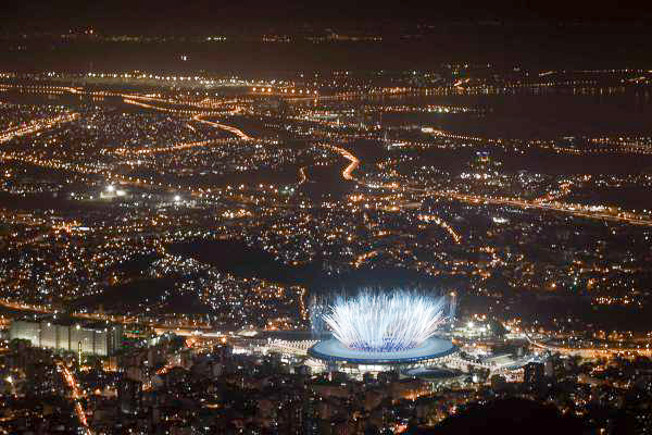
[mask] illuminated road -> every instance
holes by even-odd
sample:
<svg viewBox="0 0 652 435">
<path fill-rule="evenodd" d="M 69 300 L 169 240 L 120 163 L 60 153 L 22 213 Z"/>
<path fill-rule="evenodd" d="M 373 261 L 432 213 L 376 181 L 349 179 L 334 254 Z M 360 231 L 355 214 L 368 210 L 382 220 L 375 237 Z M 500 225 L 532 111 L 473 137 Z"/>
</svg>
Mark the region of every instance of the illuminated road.
<svg viewBox="0 0 652 435">
<path fill-rule="evenodd" d="M 197 121 L 228 132 L 235 135 L 239 138 L 243 140 L 253 140 L 253 138 L 245 133 L 241 130 L 235 127 L 215 122 L 202 119 L 202 117 L 207 115 L 198 114 L 193 117 L 193 120 Z"/>
<path fill-rule="evenodd" d="M 0 132 L 0 144 L 5 143 L 17 137 L 19 137 L 53 128 L 61 124 L 73 121 L 79 119 L 80 115 L 76 112 L 71 114 L 62 115 L 52 118 L 39 120 L 24 126 L 11 128 L 4 131 Z"/>
<path fill-rule="evenodd" d="M 364 184 L 357 179 L 353 177 L 353 172 L 358 168 L 361 163 L 359 159 L 346 149 L 332 145 L 321 145 L 338 153 L 343 157 L 351 163 L 342 171 L 342 176 L 345 180 L 350 181 L 356 181 L 361 184 Z"/>
<path fill-rule="evenodd" d="M 569 182 L 564 182 L 559 187 L 558 192 L 554 193 L 550 192 L 543 196 L 534 200 L 535 203 L 546 203 L 552 201 L 558 200 L 568 195 L 572 192 L 573 184 Z"/>
<path fill-rule="evenodd" d="M 241 130 L 235 127 L 220 123 L 203 119 L 203 117 L 208 116 L 215 115 L 215 113 L 211 113 L 207 114 L 197 113 L 197 110 L 188 110 L 174 109 L 152 104 L 144 103 L 141 101 L 137 101 L 143 99 L 152 102 L 159 102 L 177 104 L 179 103 L 172 100 L 162 100 L 157 98 L 153 98 L 123 94 L 122 93 L 124 103 L 135 105 L 144 108 L 152 109 L 171 113 L 193 115 L 192 120 L 217 128 L 232 134 L 243 140 L 253 140 L 253 138 L 245 133 Z M 238 111 L 236 110 L 231 112 L 234 113 Z"/>
<path fill-rule="evenodd" d="M 342 178 L 348 181 L 354 181 L 363 186 L 369 188 L 397 190 L 406 192 L 423 193 L 430 195 L 477 205 L 482 204 L 508 206 L 525 209 L 534 209 L 564 213 L 583 218 L 646 226 L 652 226 L 652 217 L 626 212 L 619 212 L 615 213 L 606 211 L 606 207 L 594 206 L 588 206 L 580 204 L 564 203 L 558 201 L 544 202 L 540 200 L 528 200 L 504 197 L 495 197 L 460 193 L 452 191 L 440 190 L 407 186 L 402 186 L 396 182 L 385 184 L 372 184 L 354 177 L 353 173 L 360 166 L 361 161 L 349 151 L 343 148 L 331 145 L 322 145 L 338 153 L 351 163 L 342 171 Z"/>
<path fill-rule="evenodd" d="M 416 217 L 420 220 L 427 223 L 433 222 L 446 231 L 450 236 L 456 244 L 461 243 L 462 239 L 461 235 L 455 231 L 455 230 L 451 225 L 446 222 L 440 217 L 436 215 L 429 214 L 427 215 L 421 214 Z"/>
<path fill-rule="evenodd" d="M 45 168 L 69 171 L 84 175 L 101 175 L 105 177 L 108 182 L 145 188 L 163 189 L 173 192 L 187 195 L 190 197 L 195 197 L 220 201 L 225 199 L 218 194 L 212 193 L 210 188 L 195 188 L 169 183 L 158 182 L 151 179 L 141 178 L 117 174 L 107 169 L 101 169 L 87 165 L 67 163 L 53 159 L 42 159 L 26 155 L 23 153 L 4 153 L 0 152 L 0 161 L 7 161 L 14 160 Z M 260 205 L 263 200 L 258 198 L 241 196 L 231 196 L 227 199 L 232 202 L 236 202 L 245 205 Z M 289 208 L 293 205 L 287 204 L 281 204 L 269 201 L 265 204 L 269 207 L 284 208 Z"/>
<path fill-rule="evenodd" d="M 88 435 L 93 434 L 88 425 L 85 411 L 83 407 L 82 400 L 83 396 L 81 394 L 76 380 L 72 372 L 67 368 L 63 362 L 59 361 L 58 360 L 57 365 L 61 371 L 63 378 L 71 389 L 72 398 L 74 402 L 75 412 L 80 423 L 84 429 L 84 433 Z"/>
<path fill-rule="evenodd" d="M 212 139 L 200 141 L 181 143 L 166 147 L 146 148 L 120 148 L 113 151 L 115 154 L 123 156 L 134 155 L 148 155 L 175 152 L 199 147 L 218 146 L 235 143 L 236 139 L 232 138 L 228 139 Z"/>
<path fill-rule="evenodd" d="M 308 167 L 304 166 L 299 169 L 299 176 L 300 178 L 298 183 L 296 184 L 301 185 L 307 182 L 308 181 L 307 168 Z"/>
<path fill-rule="evenodd" d="M 591 347 L 579 348 L 560 346 L 554 346 L 539 342 L 526 335 L 529 342 L 536 347 L 553 352 L 558 352 L 562 354 L 573 355 L 578 355 L 584 358 L 612 358 L 624 354 L 633 354 L 648 357 L 652 357 L 652 351 L 649 347 L 643 348 L 632 348 L 610 347 L 606 345 L 599 347 Z"/>
<path fill-rule="evenodd" d="M 548 211 L 561 212 L 584 218 L 646 226 L 652 226 L 652 218 L 627 212 L 620 212 L 616 214 L 590 209 L 595 207 L 585 206 L 580 204 L 564 203 L 555 201 L 547 203 L 520 199 L 500 197 L 489 197 L 478 195 L 464 194 L 448 191 L 433 190 L 420 188 L 403 188 L 403 190 L 422 192 L 432 195 L 474 204 L 483 204 L 508 206 L 525 209 L 535 209 Z"/>
<path fill-rule="evenodd" d="M 352 181 L 369 188 L 377 188 L 420 193 L 473 204 L 482 204 L 506 206 L 564 213 L 583 218 L 645 226 L 652 226 L 652 217 L 644 215 L 609 209 L 605 207 L 559 202 L 559 198 L 569 193 L 571 186 L 561 184 L 559 194 L 546 196 L 533 200 L 503 197 L 497 197 L 477 195 L 408 186 L 402 186 L 398 183 L 380 184 L 370 184 L 354 177 L 354 173 L 361 163 L 357 157 L 344 148 L 332 145 L 323 144 L 321 145 L 336 152 L 350 162 L 342 171 L 341 175 L 344 180 Z M 175 100 L 148 96 L 109 92 L 92 92 L 91 95 L 99 97 L 110 96 L 121 96 L 125 103 L 147 108 L 184 115 L 192 115 L 193 120 L 227 132 L 242 140 L 254 139 L 237 127 L 203 119 L 207 116 L 215 116 L 216 113 L 198 113 L 196 108 L 191 110 L 163 107 L 159 104 L 186 104 Z M 28 134 L 56 126 L 60 123 L 77 119 L 78 114 L 62 115 L 62 116 L 16 129 L 11 129 L 0 133 L 0 144 L 18 136 Z M 144 153 L 167 152 L 201 146 L 206 146 L 210 142 L 198 142 L 184 143 L 140 152 Z M 46 86 L 33 88 L 38 91 L 47 92 L 80 94 L 84 92 L 78 88 Z M 124 177 L 127 182 L 148 184 L 143 180 L 137 180 Z M 15 156 L 8 157 L 18 160 L 31 160 L 23 156 Z M 401 93 L 406 90 L 396 88 L 388 93 Z M 203 190 L 192 191 L 192 195 L 204 195 Z M 463 136 L 452 135 L 459 138 L 476 139 Z M 47 166 L 52 166 L 54 162 L 50 162 Z M 92 172 L 87 169 L 81 172 Z M 58 166 L 68 166 L 62 163 Z"/>
<path fill-rule="evenodd" d="M 353 267 L 358 268 L 360 268 L 364 263 L 373 258 L 377 256 L 380 252 L 377 250 L 373 250 L 371 251 L 357 256 L 355 260 L 351 263 Z"/>
</svg>

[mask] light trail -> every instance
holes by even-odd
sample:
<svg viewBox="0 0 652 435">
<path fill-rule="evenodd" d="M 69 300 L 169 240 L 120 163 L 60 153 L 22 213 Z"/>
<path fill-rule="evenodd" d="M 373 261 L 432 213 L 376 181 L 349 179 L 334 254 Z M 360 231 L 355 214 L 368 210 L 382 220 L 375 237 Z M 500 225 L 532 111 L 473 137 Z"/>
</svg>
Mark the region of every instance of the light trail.
<svg viewBox="0 0 652 435">
<path fill-rule="evenodd" d="M 352 263 L 353 267 L 358 268 L 359 268 L 367 261 L 375 257 L 379 254 L 379 250 L 375 250 L 362 254 L 356 257 L 356 258 Z"/>
<path fill-rule="evenodd" d="M 197 133 L 197 132 L 196 128 L 189 123 L 186 123 L 186 125 L 188 128 L 189 129 L 195 133 Z"/>
<path fill-rule="evenodd" d="M 235 127 L 215 122 L 202 119 L 202 117 L 207 115 L 197 114 L 193 118 L 193 120 L 197 121 L 228 132 L 235 135 L 239 138 L 246 141 L 253 140 L 253 138 L 245 133 L 241 130 Z"/>
<path fill-rule="evenodd" d="M 190 149 L 199 147 L 203 147 L 219 145 L 226 145 L 234 142 L 235 139 L 211 139 L 199 141 L 182 143 L 166 147 L 146 148 L 136 148 L 132 149 L 126 148 L 118 148 L 113 151 L 115 154 L 123 156 L 134 155 L 147 155 L 172 152 Z"/>
<path fill-rule="evenodd" d="M 8 129 L 0 133 L 0 144 L 5 143 L 15 138 L 53 128 L 61 124 L 73 121 L 79 119 L 80 115 L 76 112 L 71 114 L 61 115 L 56 117 L 42 120 L 39 120 L 27 125 Z"/>
<path fill-rule="evenodd" d="M 105 178 L 115 183 L 140 187 L 158 189 L 163 189 L 178 193 L 184 193 L 192 197 L 211 199 L 217 201 L 223 200 L 218 194 L 210 189 L 196 188 L 158 181 L 151 179 L 141 178 L 113 173 L 111 170 L 78 164 L 72 164 L 52 159 L 41 159 L 19 153 L 14 153 L 0 152 L 0 161 L 18 161 L 45 168 L 68 171 L 84 175 L 101 175 Z M 233 196 L 228 199 L 243 204 L 259 204 L 258 199 L 251 197 L 247 198 L 245 195 L 237 197 Z M 290 208 L 289 204 L 281 204 L 269 203 L 269 207 L 286 208 Z"/>
<path fill-rule="evenodd" d="M 531 200 L 526 200 L 502 197 L 489 197 L 478 195 L 462 194 L 449 191 L 442 191 L 414 188 L 405 188 L 405 190 L 419 191 L 433 195 L 469 203 L 474 204 L 484 204 L 508 206 L 525 209 L 533 209 L 566 213 L 575 216 L 584 218 L 646 226 L 652 226 L 652 218 L 627 212 L 610 213 L 605 211 L 595 210 L 589 209 L 594 207 L 579 204 L 555 202 L 539 202 Z"/>
<path fill-rule="evenodd" d="M 564 213 L 583 218 L 645 226 L 652 226 L 652 217 L 623 211 L 609 212 L 605 206 L 587 206 L 580 204 L 557 202 L 559 201 L 544 202 L 505 197 L 493 197 L 478 195 L 457 193 L 453 191 L 446 191 L 415 187 L 402 186 L 396 182 L 385 184 L 368 183 L 353 176 L 353 172 L 360 166 L 361 161 L 349 151 L 343 148 L 331 145 L 321 145 L 338 153 L 351 163 L 342 171 L 342 177 L 348 181 L 354 181 L 362 186 L 373 189 L 388 189 L 427 194 L 477 205 L 480 204 L 499 205 L 525 209 L 536 209 Z"/>
<path fill-rule="evenodd" d="M 84 428 L 85 435 L 92 435 L 93 432 L 90 429 L 87 421 L 86 414 L 81 401 L 83 397 L 80 393 L 79 387 L 74 376 L 65 365 L 61 361 L 57 361 L 57 365 L 60 369 L 64 379 L 72 391 L 72 397 L 74 402 L 75 412 L 79 421 Z"/>
<path fill-rule="evenodd" d="M 301 185 L 307 182 L 308 181 L 307 168 L 306 166 L 302 166 L 299 170 L 299 175 L 300 179 L 299 180 L 298 185 Z"/>
<path fill-rule="evenodd" d="M 186 104 L 177 100 L 133 94 L 108 92 L 91 92 L 90 94 L 94 96 L 115 96 L 122 97 L 125 103 L 144 108 L 156 110 L 164 112 L 179 114 L 194 115 L 192 119 L 197 121 L 231 133 L 243 140 L 252 140 L 253 138 L 245 133 L 241 130 L 235 127 L 202 119 L 202 116 L 214 115 L 216 113 L 204 114 L 198 113 L 197 109 L 190 110 L 169 108 L 143 102 L 144 101 L 151 103 L 178 104 Z M 67 87 L 53 87 L 50 89 L 59 92 L 69 92 L 75 94 L 81 94 L 85 92 L 77 88 Z M 201 102 L 198 104 L 190 104 L 194 107 L 201 108 Z M 238 112 L 238 108 L 230 111 L 232 113 Z M 188 127 L 194 129 L 189 123 Z"/>
<path fill-rule="evenodd" d="M 167 108 L 137 101 L 139 99 L 143 99 L 150 101 L 160 102 L 161 99 L 132 96 L 126 94 L 122 96 L 125 103 L 135 105 L 144 108 L 179 114 L 195 114 L 192 118 L 195 121 L 223 130 L 236 136 L 241 139 L 248 141 L 254 139 L 236 127 L 216 122 L 203 119 L 203 116 L 208 116 L 214 114 L 205 114 L 197 113 L 197 110 L 184 110 Z M 163 100 L 163 102 L 170 103 L 177 103 L 170 100 Z M 238 112 L 235 110 L 231 112 Z"/>
<path fill-rule="evenodd" d="M 565 213 L 584 218 L 647 226 L 652 226 L 652 217 L 626 212 L 605 210 L 605 207 L 591 207 L 578 204 L 561 203 L 555 200 L 569 191 L 570 186 L 562 186 L 560 195 L 548 196 L 535 200 L 524 200 L 515 198 L 489 197 L 477 195 L 464 194 L 448 191 L 440 191 L 411 187 L 402 187 L 398 183 L 382 184 L 371 184 L 355 178 L 353 174 L 362 162 L 354 155 L 344 148 L 332 145 L 322 145 L 338 153 L 351 163 L 341 172 L 344 180 L 356 182 L 369 188 L 376 188 L 420 192 L 473 204 L 482 204 L 503 205 L 526 209 L 538 209 Z M 126 103 L 171 113 L 193 115 L 193 120 L 228 132 L 243 140 L 254 139 L 236 127 L 202 119 L 202 117 L 215 114 L 201 114 L 194 110 L 184 110 L 167 108 L 145 103 L 139 100 L 162 103 L 180 104 L 175 100 L 137 95 L 103 92 L 91 93 L 102 96 L 109 95 L 122 97 Z M 63 115 L 45 122 L 23 127 L 17 130 L 11 129 L 0 134 L 0 143 L 6 142 L 14 137 L 32 133 L 77 119 L 80 115 L 75 113 L 70 115 Z M 198 142 L 180 144 L 166 148 L 159 148 L 154 152 L 164 152 L 206 145 Z M 35 89 L 51 92 L 69 92 L 75 94 L 83 93 L 80 89 L 68 87 L 44 87 Z M 17 160 L 22 160 L 16 156 L 11 156 Z M 466 135 L 458 137 L 469 139 Z M 459 135 L 449 135 L 454 138 Z M 86 170 L 82 172 L 94 172 Z"/>
<path fill-rule="evenodd" d="M 342 176 L 345 180 L 350 181 L 357 181 L 362 184 L 364 184 L 360 182 L 354 178 L 353 173 L 360 165 L 361 161 L 349 151 L 343 148 L 332 145 L 322 145 L 327 148 L 332 150 L 338 153 L 343 157 L 351 163 L 342 171 Z"/>
<path fill-rule="evenodd" d="M 563 346 L 555 346 L 536 341 L 526 334 L 527 339 L 532 345 L 541 349 L 568 355 L 578 355 L 587 358 L 612 358 L 617 357 L 623 354 L 633 354 L 648 357 L 652 357 L 652 349 L 648 348 L 624 348 L 604 346 L 598 347 L 578 347 L 578 348 Z"/>
<path fill-rule="evenodd" d="M 446 231 L 450 236 L 456 244 L 460 244 L 462 239 L 461 235 L 455 231 L 453 227 L 445 221 L 436 215 L 429 214 L 427 215 L 421 214 L 417 216 L 418 220 L 428 223 L 433 222 Z"/>
<path fill-rule="evenodd" d="M 126 98 L 122 98 L 125 103 L 137 106 L 144 108 L 156 110 L 171 113 L 181 113 L 182 111 L 176 109 L 172 109 L 140 102 L 135 100 L 133 97 Z M 189 114 L 193 112 L 187 111 Z"/>
<path fill-rule="evenodd" d="M 569 182 L 566 182 L 559 185 L 559 191 L 556 193 L 550 192 L 543 196 L 534 200 L 534 202 L 539 203 L 543 203 L 552 201 L 557 200 L 569 195 L 572 191 L 573 184 Z"/>
</svg>

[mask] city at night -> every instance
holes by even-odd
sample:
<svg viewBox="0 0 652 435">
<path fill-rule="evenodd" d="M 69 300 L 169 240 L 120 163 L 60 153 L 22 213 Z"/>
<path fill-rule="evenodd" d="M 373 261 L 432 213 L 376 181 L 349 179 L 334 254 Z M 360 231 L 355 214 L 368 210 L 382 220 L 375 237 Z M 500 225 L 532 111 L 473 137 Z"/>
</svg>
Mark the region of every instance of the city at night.
<svg viewBox="0 0 652 435">
<path fill-rule="evenodd" d="M 551 2 L 270 2 L 25 0 L 0 6 L 0 434 L 334 434 L 652 434 L 652 6 L 644 3 Z"/>
</svg>

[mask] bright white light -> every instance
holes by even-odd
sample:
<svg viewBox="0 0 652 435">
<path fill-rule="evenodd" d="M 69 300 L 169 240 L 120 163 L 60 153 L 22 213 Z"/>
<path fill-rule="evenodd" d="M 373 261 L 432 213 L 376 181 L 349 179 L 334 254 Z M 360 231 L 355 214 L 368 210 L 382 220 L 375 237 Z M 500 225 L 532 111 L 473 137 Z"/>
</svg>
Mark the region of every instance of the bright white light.
<svg viewBox="0 0 652 435">
<path fill-rule="evenodd" d="M 446 320 L 445 311 L 447 304 L 444 297 L 436 298 L 408 291 L 397 291 L 390 294 L 383 294 L 371 292 L 364 292 L 352 299 L 339 298 L 329 308 L 323 319 L 332 331 L 334 336 L 348 348 L 370 352 L 390 352 L 406 350 L 416 347 L 435 334 L 439 326 Z"/>
<path fill-rule="evenodd" d="M 110 185 L 106 187 L 106 190 L 109 192 L 113 192 L 115 189 L 116 188 L 112 185 Z"/>
<path fill-rule="evenodd" d="M 179 202 L 181 199 L 180 195 L 175 195 L 174 198 L 173 198 L 175 202 Z"/>
</svg>

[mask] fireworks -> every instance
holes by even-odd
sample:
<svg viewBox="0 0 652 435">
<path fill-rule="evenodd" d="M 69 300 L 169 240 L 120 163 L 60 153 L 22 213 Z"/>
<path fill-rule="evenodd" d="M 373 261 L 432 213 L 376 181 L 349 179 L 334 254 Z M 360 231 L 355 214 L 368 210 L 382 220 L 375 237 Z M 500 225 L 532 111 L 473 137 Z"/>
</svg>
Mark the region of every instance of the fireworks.
<svg viewBox="0 0 652 435">
<path fill-rule="evenodd" d="M 322 316 L 336 338 L 348 348 L 368 352 L 393 352 L 411 349 L 421 344 L 435 333 L 440 325 L 447 319 L 445 314 L 447 303 L 444 297 L 437 298 L 408 291 L 397 291 L 390 294 L 383 294 L 371 292 L 363 292 L 353 299 L 338 298 Z"/>
</svg>

